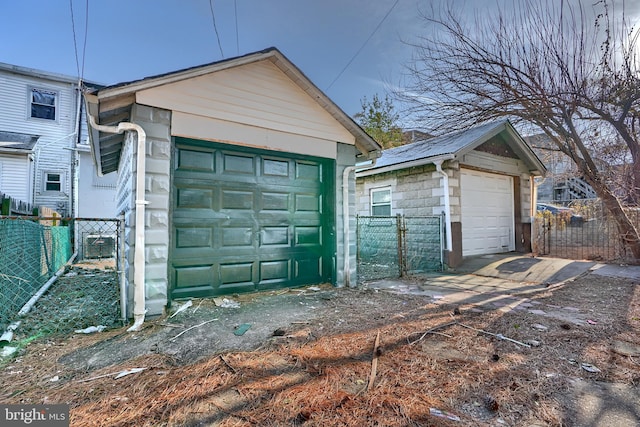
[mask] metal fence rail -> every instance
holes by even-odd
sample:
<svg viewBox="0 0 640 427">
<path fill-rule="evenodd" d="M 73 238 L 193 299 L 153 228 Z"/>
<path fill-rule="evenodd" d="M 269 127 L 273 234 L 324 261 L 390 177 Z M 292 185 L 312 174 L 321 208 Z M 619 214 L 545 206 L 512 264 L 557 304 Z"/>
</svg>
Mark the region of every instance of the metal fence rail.
<svg viewBox="0 0 640 427">
<path fill-rule="evenodd" d="M 533 249 L 535 254 L 570 259 L 584 259 L 608 262 L 619 262 L 630 263 L 637 262 L 622 241 L 615 221 L 598 200 L 575 200 L 570 203 L 554 202 L 550 203 L 570 207 L 572 211 L 567 213 L 555 214 L 548 212 L 537 212 L 534 223 L 534 229 L 535 235 Z M 640 208 L 628 208 L 624 210 L 632 222 L 640 228 Z M 575 217 L 580 216 L 580 221 Z"/>
<path fill-rule="evenodd" d="M 386 217 L 380 216 L 357 216 L 357 246 L 358 280 L 365 281 L 385 278 L 398 277 L 410 274 L 442 270 L 442 216 L 407 217 L 399 215 Z"/>
<path fill-rule="evenodd" d="M 114 219 L 81 219 L 53 217 L 49 218 L 35 217 L 0 217 L 0 329 L 4 330 L 11 321 L 22 320 L 21 331 L 29 334 L 67 332 L 97 324 L 111 326 L 119 322 L 120 314 L 117 263 L 119 236 L 119 221 Z M 55 281 L 35 304 L 28 314 L 17 316 L 20 310 L 67 262 L 75 251 L 77 265 L 71 266 Z"/>
</svg>

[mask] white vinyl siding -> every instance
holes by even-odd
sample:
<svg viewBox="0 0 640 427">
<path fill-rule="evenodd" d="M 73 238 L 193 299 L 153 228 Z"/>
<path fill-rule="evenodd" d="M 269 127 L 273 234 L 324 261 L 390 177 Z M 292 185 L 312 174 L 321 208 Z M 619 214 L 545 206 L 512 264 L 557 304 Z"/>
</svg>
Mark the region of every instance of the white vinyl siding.
<svg viewBox="0 0 640 427">
<path fill-rule="evenodd" d="M 19 156 L 4 156 L 0 153 L 0 192 L 24 202 L 31 203 L 31 162 L 27 155 Z"/>
<path fill-rule="evenodd" d="M 55 209 L 66 209 L 68 213 L 71 190 L 71 170 L 72 150 L 75 142 L 76 92 L 74 83 L 47 77 L 41 74 L 27 75 L 0 69 L 0 124 L 0 130 L 40 136 L 33 151 L 35 178 L 32 191 L 34 204 L 46 206 Z M 56 103 L 55 120 L 31 118 L 31 93 L 34 88 L 57 94 Z M 63 180 L 61 191 L 46 191 L 44 171 L 61 171 L 67 179 Z M 23 187 L 28 188 L 31 184 L 26 180 Z M 6 164 L 3 174 L 7 174 Z"/>
<path fill-rule="evenodd" d="M 174 115 L 178 113 L 232 122 L 248 126 L 315 138 L 322 144 L 332 144 L 334 152 L 336 141 L 352 145 L 356 142 L 353 135 L 286 75 L 270 61 L 262 61 L 206 75 L 141 91 L 136 94 L 137 103 L 174 111 Z M 196 135 L 181 135 L 189 137 L 196 137 Z"/>
</svg>

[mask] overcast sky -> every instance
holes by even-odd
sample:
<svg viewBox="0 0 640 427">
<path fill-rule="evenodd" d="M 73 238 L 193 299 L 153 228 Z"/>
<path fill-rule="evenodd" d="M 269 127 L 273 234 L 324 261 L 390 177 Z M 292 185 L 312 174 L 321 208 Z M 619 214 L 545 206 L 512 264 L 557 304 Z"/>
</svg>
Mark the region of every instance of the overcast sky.
<svg viewBox="0 0 640 427">
<path fill-rule="evenodd" d="M 134 80 L 250 53 L 270 47 L 277 47 L 322 90 L 348 114 L 352 115 L 359 111 L 361 98 L 385 93 L 385 84 L 399 84 L 403 67 L 410 58 L 413 49 L 403 41 L 414 41 L 425 28 L 417 10 L 428 10 L 435 0 L 124 0 L 89 0 L 88 22 L 85 18 L 88 0 L 0 0 L 0 40 L 0 62 L 75 76 L 82 73 L 85 79 L 104 84 L 112 84 Z M 473 16 L 479 10 L 494 8 L 501 0 L 449 0 L 463 13 Z M 77 67 L 70 3 L 72 4 L 80 72 Z M 220 46 L 214 30 L 213 17 L 216 23 Z M 626 0 L 628 4 L 640 4 L 640 0 Z"/>
</svg>

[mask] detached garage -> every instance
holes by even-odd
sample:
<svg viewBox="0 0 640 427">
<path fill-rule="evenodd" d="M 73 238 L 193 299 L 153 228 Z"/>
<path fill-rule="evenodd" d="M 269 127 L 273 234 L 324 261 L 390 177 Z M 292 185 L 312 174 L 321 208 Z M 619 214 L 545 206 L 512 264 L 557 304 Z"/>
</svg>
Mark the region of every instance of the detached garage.
<svg viewBox="0 0 640 427">
<path fill-rule="evenodd" d="M 375 215 L 380 209 L 380 194 L 385 196 L 385 212 L 409 216 L 445 215 L 445 263 L 450 267 L 456 267 L 467 256 L 515 251 L 527 252 L 531 250 L 531 225 L 535 203 L 533 176 L 543 175 L 546 169 L 507 119 L 482 125 L 463 131 L 419 141 L 383 151 L 382 156 L 372 165 L 357 172 L 358 215 Z"/>
<path fill-rule="evenodd" d="M 355 198 L 354 164 L 378 158 L 381 147 L 274 47 L 257 53 L 132 82 L 106 87 L 85 95 L 94 157 L 100 173 L 118 172 L 118 208 L 125 218 L 125 283 L 129 312 L 136 318 L 135 329 L 142 323 L 145 314 L 161 314 L 171 299 L 219 295 L 327 282 L 340 286 L 355 283 L 355 229 L 348 224 L 356 219 L 353 205 Z"/>
</svg>

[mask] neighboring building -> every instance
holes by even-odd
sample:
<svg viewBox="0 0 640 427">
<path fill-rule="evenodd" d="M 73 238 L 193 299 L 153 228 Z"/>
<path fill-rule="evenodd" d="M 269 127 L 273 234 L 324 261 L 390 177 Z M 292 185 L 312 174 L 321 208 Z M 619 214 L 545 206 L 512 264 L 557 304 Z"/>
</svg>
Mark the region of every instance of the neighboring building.
<svg viewBox="0 0 640 427">
<path fill-rule="evenodd" d="M 136 325 L 144 318 L 145 309 L 151 315 L 160 314 L 172 299 L 217 295 L 326 282 L 342 285 L 356 283 L 355 240 L 355 182 L 352 171 L 357 159 L 366 160 L 377 156 L 381 147 L 325 95 L 278 50 L 273 48 L 243 56 L 101 89 L 86 96 L 89 115 L 98 123 L 91 135 L 95 157 L 103 174 L 118 171 L 118 209 L 125 212 L 126 274 Z"/>
<path fill-rule="evenodd" d="M 8 64 L 0 63 L 0 162 L 0 192 L 35 206 L 46 206 L 66 216 L 78 216 L 84 212 L 94 215 L 115 217 L 114 187 L 108 190 L 99 178 L 88 178 L 95 170 L 90 156 L 83 154 L 90 151 L 87 141 L 86 126 L 79 113 L 82 106 L 80 89 L 77 78 Z M 93 209 L 97 204 L 93 197 L 111 202 L 102 204 L 99 210 Z M 77 184 L 82 174 L 81 186 Z M 115 179 L 108 176 L 107 181 Z"/>
<path fill-rule="evenodd" d="M 508 121 L 504 120 L 481 125 L 464 131 L 425 140 L 386 150 L 374 165 L 357 172 L 357 214 L 380 216 L 402 214 L 409 216 L 447 215 L 445 263 L 450 267 L 458 266 L 464 256 L 514 251 L 531 251 L 531 221 L 534 207 L 532 197 L 533 177 L 544 175 L 545 167 Z"/>
<path fill-rule="evenodd" d="M 25 203 L 31 204 L 33 199 L 34 155 L 34 148 L 38 140 L 39 136 L 20 133 L 0 131 L 0 193 L 9 196 Z"/>
<path fill-rule="evenodd" d="M 577 167 L 567 155 L 558 150 L 545 134 L 541 134 L 524 137 L 524 139 L 547 167 L 547 174 L 543 177 L 536 179 L 537 191 L 537 199 L 540 201 L 554 201 L 562 203 L 573 200 L 597 198 L 597 195 L 593 189 L 581 176 L 582 174 L 578 172 Z"/>
</svg>

